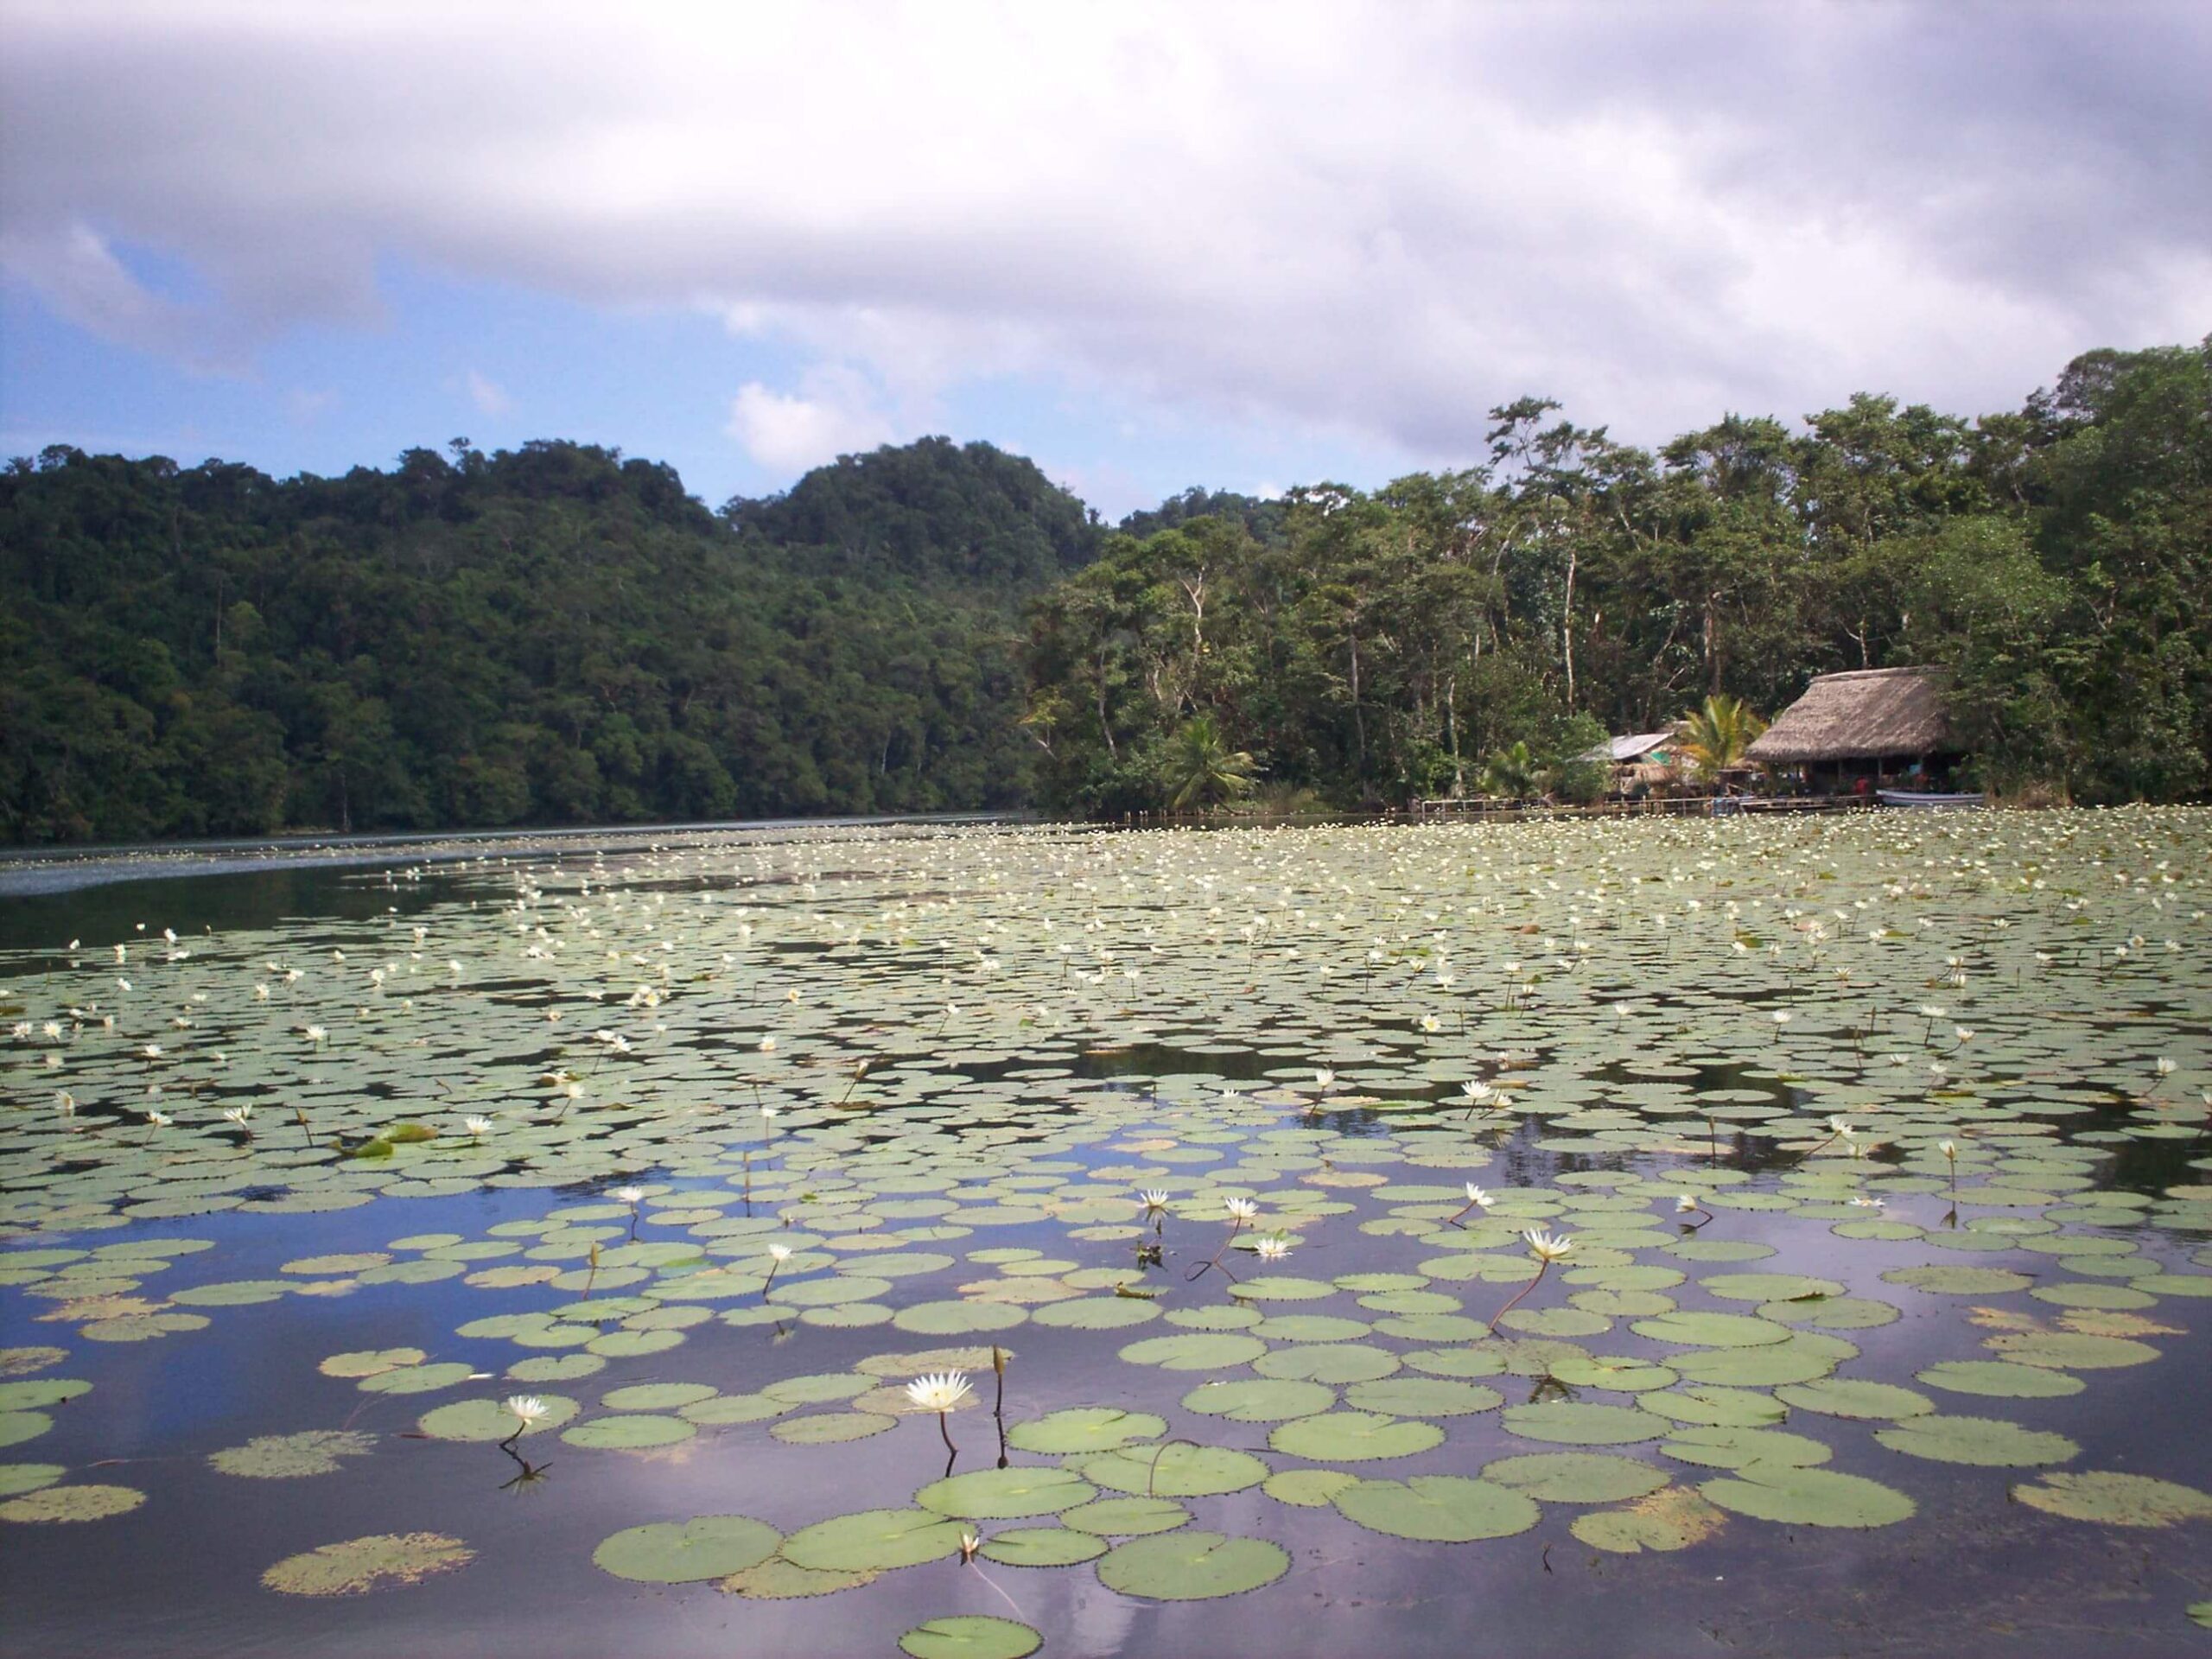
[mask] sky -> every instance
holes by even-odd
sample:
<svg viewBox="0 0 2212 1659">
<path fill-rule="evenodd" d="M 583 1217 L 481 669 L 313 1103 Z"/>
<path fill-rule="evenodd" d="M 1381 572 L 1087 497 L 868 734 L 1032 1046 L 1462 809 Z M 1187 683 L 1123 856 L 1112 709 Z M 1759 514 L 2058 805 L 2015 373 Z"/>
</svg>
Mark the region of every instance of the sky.
<svg viewBox="0 0 2212 1659">
<path fill-rule="evenodd" d="M 2212 326 L 2212 9 L 2184 3 L 1702 3 L 1061 0 L 607 5 L 416 0 L 0 0 L 0 455 L 51 445 L 331 474 L 465 435 L 485 449 L 565 436 L 671 463 L 708 503 L 773 492 L 834 456 L 937 432 L 1021 452 L 1112 518 L 1194 483 L 1262 493 L 1326 480 L 1361 486 L 1483 458 L 1486 410 L 1528 394 L 1560 399 L 1570 418 L 1648 446 L 1734 412 L 1796 419 L 1870 390 L 1967 416 L 2014 406 L 2082 350 L 2193 342 Z"/>
</svg>

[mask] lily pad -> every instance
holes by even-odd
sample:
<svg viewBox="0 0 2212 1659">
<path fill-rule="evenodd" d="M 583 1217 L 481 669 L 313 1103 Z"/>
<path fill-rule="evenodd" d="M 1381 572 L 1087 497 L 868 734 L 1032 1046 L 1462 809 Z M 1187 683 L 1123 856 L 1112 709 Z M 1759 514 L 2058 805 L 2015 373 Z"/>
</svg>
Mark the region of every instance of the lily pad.
<svg viewBox="0 0 2212 1659">
<path fill-rule="evenodd" d="M 1096 1572 L 1103 1585 L 1121 1593 L 1158 1600 L 1198 1600 L 1243 1593 L 1271 1583 L 1288 1571 L 1291 1560 L 1287 1551 L 1270 1541 L 1203 1531 L 1182 1530 L 1157 1536 L 1137 1538 L 1116 1546 L 1097 1562 Z"/>
<path fill-rule="evenodd" d="M 1668 1488 L 1622 1509 L 1595 1511 L 1577 1516 L 1569 1526 L 1574 1537 L 1591 1547 L 1618 1554 L 1679 1551 L 1707 1540 L 1726 1526 L 1726 1514 L 1691 1488 Z"/>
<path fill-rule="evenodd" d="M 1935 1461 L 1993 1467 L 2024 1467 L 2063 1462 L 2080 1454 L 2079 1444 L 2062 1434 L 2029 1429 L 2009 1421 L 1976 1417 L 1924 1414 L 1875 1433 L 1874 1439 L 1891 1450 Z"/>
<path fill-rule="evenodd" d="M 984 1558 L 1007 1566 L 1038 1567 L 1065 1567 L 1096 1559 L 1109 1548 L 1103 1539 L 1094 1534 L 1062 1526 L 1003 1529 L 990 1535 L 979 1551 Z"/>
<path fill-rule="evenodd" d="M 1012 1427 L 1007 1433 L 1008 1444 L 1016 1449 L 1044 1455 L 1065 1455 L 1113 1449 L 1134 1441 L 1154 1440 L 1166 1433 L 1166 1420 L 1147 1413 L 1135 1413 L 1112 1407 L 1084 1407 L 1061 1409 Z"/>
<path fill-rule="evenodd" d="M 918 1506 L 947 1516 L 979 1519 L 1007 1519 L 1057 1514 L 1092 1500 L 1096 1490 L 1069 1469 L 1056 1465 L 986 1469 L 945 1478 L 923 1487 L 914 1497 Z"/>
<path fill-rule="evenodd" d="M 1336 1492 L 1332 1501 L 1340 1513 L 1367 1529 L 1398 1537 L 1431 1541 L 1459 1542 L 1512 1535 L 1532 1529 L 1541 1516 L 1538 1504 L 1526 1494 L 1488 1479 L 1446 1475 L 1416 1475 L 1403 1480 L 1362 1479 Z"/>
<path fill-rule="evenodd" d="M 255 1437 L 242 1446 L 224 1449 L 210 1454 L 208 1460 L 219 1471 L 235 1476 L 264 1478 L 291 1478 L 336 1472 L 341 1468 L 341 1458 L 364 1456 L 374 1446 L 375 1436 L 357 1431 L 325 1430 L 302 1432 L 287 1435 Z"/>
<path fill-rule="evenodd" d="M 111 1484 L 52 1484 L 0 1502 L 0 1520 L 16 1522 L 79 1522 L 104 1519 L 135 1510 L 146 1501 L 143 1491 Z"/>
<path fill-rule="evenodd" d="M 1181 1497 L 1222 1495 L 1256 1486 L 1269 1472 L 1268 1465 L 1259 1458 L 1233 1448 L 1168 1442 L 1152 1446 L 1133 1446 L 1086 1457 L 1077 1465 L 1084 1477 L 1100 1485 L 1123 1493 L 1159 1497 Z"/>
<path fill-rule="evenodd" d="M 1444 1431 L 1434 1424 L 1361 1411 L 1333 1411 L 1282 1422 L 1269 1433 L 1269 1445 L 1278 1452 L 1320 1462 L 1343 1462 L 1389 1459 L 1413 1455 L 1430 1449 L 1443 1441 Z"/>
<path fill-rule="evenodd" d="M 1491 1463 L 1482 1470 L 1482 1478 L 1541 1500 L 1586 1503 L 1615 1503 L 1646 1496 L 1669 1484 L 1668 1472 L 1630 1457 L 1594 1453 L 1540 1453 L 1512 1457 Z"/>
<path fill-rule="evenodd" d="M 961 1523 L 926 1509 L 884 1509 L 854 1513 L 813 1523 L 789 1535 L 781 1549 L 782 1556 L 795 1566 L 833 1573 L 876 1572 L 915 1565 L 958 1554 L 963 1529 Z"/>
<path fill-rule="evenodd" d="M 639 1582 L 675 1584 L 721 1578 L 766 1561 L 777 1550 L 781 1536 L 766 1523 L 742 1516 L 707 1516 L 686 1521 L 651 1523 L 626 1529 L 603 1540 L 593 1554 L 594 1564 L 613 1575 Z"/>
<path fill-rule="evenodd" d="M 899 1649 L 913 1659 L 1025 1659 L 1042 1644 L 1042 1635 L 1030 1625 L 996 1616 L 963 1615 L 932 1618 L 903 1633 L 899 1639 Z"/>
<path fill-rule="evenodd" d="M 2212 1519 L 2212 1496 L 2185 1485 L 2145 1476 L 2110 1471 L 2051 1472 L 2011 1488 L 2013 1499 L 2055 1516 L 2102 1524 L 2145 1528 L 2166 1528 L 2180 1522 Z"/>
<path fill-rule="evenodd" d="M 1871 1529 L 1909 1520 L 1917 1507 L 1909 1497 L 1875 1481 L 1821 1469 L 1752 1463 L 1732 1476 L 1707 1480 L 1698 1490 L 1718 1507 L 1751 1517 L 1781 1523 L 1850 1529 Z"/>
<path fill-rule="evenodd" d="M 379 1588 L 411 1585 L 431 1576 L 459 1569 L 474 1559 L 475 1552 L 458 1539 L 435 1533 L 421 1532 L 400 1535 L 376 1535 L 326 1545 L 287 1558 L 267 1569 L 260 1577 L 264 1587 L 281 1593 L 321 1598 L 364 1594 Z"/>
</svg>

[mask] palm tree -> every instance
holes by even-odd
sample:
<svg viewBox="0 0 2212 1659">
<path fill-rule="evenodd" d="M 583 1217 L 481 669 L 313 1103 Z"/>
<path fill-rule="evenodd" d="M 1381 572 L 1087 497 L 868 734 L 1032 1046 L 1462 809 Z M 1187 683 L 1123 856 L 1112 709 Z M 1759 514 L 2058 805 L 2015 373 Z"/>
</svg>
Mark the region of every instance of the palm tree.
<svg viewBox="0 0 2212 1659">
<path fill-rule="evenodd" d="M 1229 750 L 1212 714 L 1201 712 L 1179 728 L 1167 746 L 1162 762 L 1161 779 L 1171 808 L 1178 811 L 1211 806 L 1250 791 L 1259 766 L 1249 752 Z"/>
<path fill-rule="evenodd" d="M 1494 752 L 1484 765 L 1478 782 L 1484 795 L 1518 799 L 1534 796 L 1541 791 L 1541 771 L 1525 741 L 1517 741 L 1508 748 Z"/>
<path fill-rule="evenodd" d="M 1716 782 L 1722 773 L 1742 764 L 1745 753 L 1768 724 L 1739 699 L 1724 693 L 1707 697 L 1701 709 L 1685 715 L 1679 749 L 1700 782 Z"/>
</svg>

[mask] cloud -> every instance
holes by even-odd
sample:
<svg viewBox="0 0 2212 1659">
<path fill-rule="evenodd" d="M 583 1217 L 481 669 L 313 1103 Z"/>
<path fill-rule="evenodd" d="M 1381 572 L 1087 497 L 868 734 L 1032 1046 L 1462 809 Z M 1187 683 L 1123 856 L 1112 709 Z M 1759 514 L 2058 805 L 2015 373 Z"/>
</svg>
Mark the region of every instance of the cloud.
<svg viewBox="0 0 2212 1659">
<path fill-rule="evenodd" d="M 158 6 L 17 0 L 0 83 L 12 130 L 0 157 L 0 257 L 62 316 L 146 352 L 234 355 L 302 324 L 373 321 L 380 256 L 609 306 L 708 307 L 738 333 L 798 353 L 824 383 L 739 393 L 731 430 L 760 460 L 861 446 L 961 385 L 1007 375 L 1210 424 L 1318 431 L 1424 461 L 1475 453 L 1488 405 L 1535 391 L 1646 442 L 1733 410 L 1794 415 L 1875 389 L 1967 411 L 2010 404 L 2084 347 L 2196 338 L 2212 289 L 2211 10 L 2184 3 L 1549 4 L 1021 5 L 779 3 L 640 10 L 611 34 L 582 5 Z M 183 312 L 135 284 L 87 226 L 188 262 L 214 297 Z"/>
<path fill-rule="evenodd" d="M 775 472 L 794 474 L 845 454 L 868 450 L 893 440 L 894 426 L 876 405 L 871 390 L 861 377 L 849 370 L 828 368 L 811 371 L 805 378 L 802 395 L 783 395 L 756 381 L 744 385 L 734 400 L 727 431 L 757 464 Z"/>
<path fill-rule="evenodd" d="M 464 377 L 464 387 L 471 402 L 479 412 L 487 416 L 503 416 L 513 410 L 514 401 L 507 391 L 472 367 Z"/>
</svg>

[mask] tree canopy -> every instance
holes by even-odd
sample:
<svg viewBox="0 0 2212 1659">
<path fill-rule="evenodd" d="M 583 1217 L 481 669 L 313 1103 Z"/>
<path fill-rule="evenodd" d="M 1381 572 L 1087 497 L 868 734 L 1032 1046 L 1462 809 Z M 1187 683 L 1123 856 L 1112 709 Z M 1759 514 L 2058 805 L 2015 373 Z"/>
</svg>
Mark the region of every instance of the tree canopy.
<svg viewBox="0 0 2212 1659">
<path fill-rule="evenodd" d="M 1111 530 L 1026 459 L 941 437 L 838 460 L 779 497 L 707 509 L 667 466 L 561 441 L 486 454 L 461 440 L 333 479 L 51 448 L 0 474 L 0 839 L 10 842 L 1012 808 L 1103 814 L 1277 792 L 1352 808 L 1495 785 L 1571 797 L 1587 790 L 1594 742 L 1713 712 L 1774 715 L 1821 671 L 1917 664 L 1948 665 L 1952 721 L 1986 785 L 2050 784 L 2089 801 L 2192 798 L 2212 788 L 2212 344 L 2086 353 L 2019 409 L 1968 420 L 1867 393 L 1790 424 L 1733 413 L 1648 452 L 1527 397 L 1469 423 L 1479 461 L 1364 491 L 1323 481 L 1271 500 L 1194 487 Z"/>
</svg>

